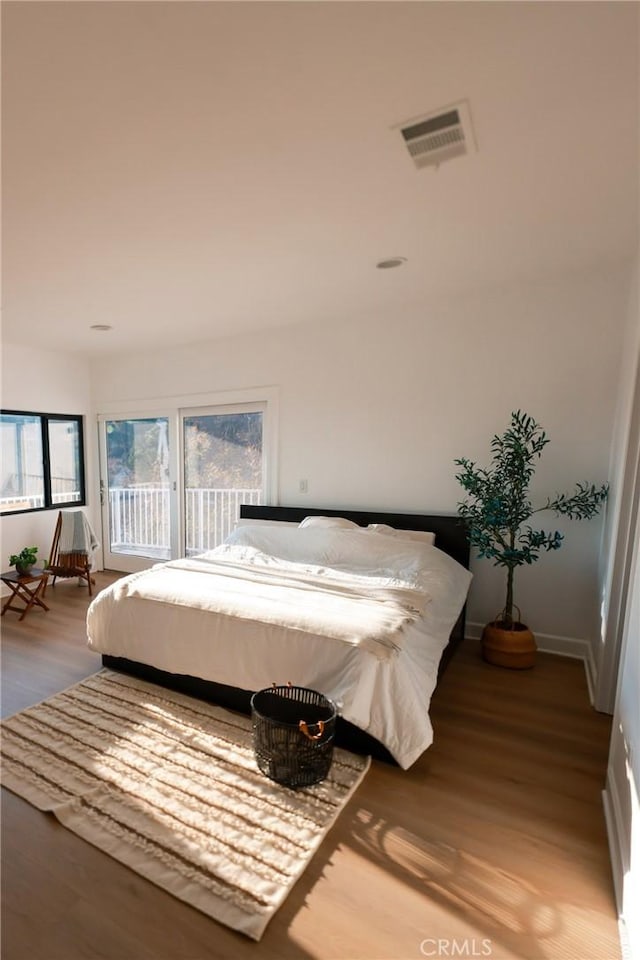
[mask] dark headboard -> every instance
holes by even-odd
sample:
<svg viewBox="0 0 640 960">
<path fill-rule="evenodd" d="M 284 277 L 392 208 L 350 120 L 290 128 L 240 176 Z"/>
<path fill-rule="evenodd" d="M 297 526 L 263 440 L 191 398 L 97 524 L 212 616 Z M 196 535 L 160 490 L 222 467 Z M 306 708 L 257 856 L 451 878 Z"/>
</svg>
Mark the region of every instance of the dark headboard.
<svg viewBox="0 0 640 960">
<path fill-rule="evenodd" d="M 240 518 L 247 519 L 274 520 L 299 522 L 308 516 L 339 516 L 353 521 L 362 527 L 372 523 L 382 523 L 400 529 L 429 531 L 435 534 L 437 547 L 451 556 L 464 566 L 469 567 L 470 548 L 466 526 L 457 515 L 446 515 L 402 514 L 373 511 L 358 511 L 342 509 L 240 505 Z"/>
</svg>

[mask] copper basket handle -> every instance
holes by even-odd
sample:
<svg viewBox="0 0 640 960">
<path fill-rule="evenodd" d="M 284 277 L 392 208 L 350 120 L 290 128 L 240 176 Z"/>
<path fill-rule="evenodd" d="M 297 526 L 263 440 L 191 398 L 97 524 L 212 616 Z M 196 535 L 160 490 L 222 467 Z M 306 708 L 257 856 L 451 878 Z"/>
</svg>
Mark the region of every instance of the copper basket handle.
<svg viewBox="0 0 640 960">
<path fill-rule="evenodd" d="M 307 723 L 303 720 L 299 720 L 299 729 L 308 739 L 313 741 L 318 740 L 323 736 L 325 724 L 324 721 L 320 720 L 315 724 L 319 731 L 315 734 L 310 734 Z"/>
</svg>

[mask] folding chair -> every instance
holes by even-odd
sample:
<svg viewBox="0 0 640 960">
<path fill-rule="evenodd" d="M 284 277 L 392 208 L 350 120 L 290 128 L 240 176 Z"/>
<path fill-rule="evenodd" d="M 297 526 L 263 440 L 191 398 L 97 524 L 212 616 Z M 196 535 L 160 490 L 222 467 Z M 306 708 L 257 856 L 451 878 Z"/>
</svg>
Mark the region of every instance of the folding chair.
<svg viewBox="0 0 640 960">
<path fill-rule="evenodd" d="M 87 582 L 89 596 L 92 596 L 92 585 L 96 581 L 91 575 L 91 555 L 98 545 L 90 525 L 81 511 L 59 511 L 48 564 L 45 570 L 52 575 L 52 587 L 57 578 L 78 578 Z"/>
</svg>

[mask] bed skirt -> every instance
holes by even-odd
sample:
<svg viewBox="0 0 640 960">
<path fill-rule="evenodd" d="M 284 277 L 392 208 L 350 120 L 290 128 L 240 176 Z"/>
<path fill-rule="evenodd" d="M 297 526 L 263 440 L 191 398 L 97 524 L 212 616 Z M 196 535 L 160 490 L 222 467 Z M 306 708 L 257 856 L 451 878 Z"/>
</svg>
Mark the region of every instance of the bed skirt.
<svg viewBox="0 0 640 960">
<path fill-rule="evenodd" d="M 135 676 L 148 681 L 247 715 L 251 713 L 250 702 L 253 692 L 187 675 L 175 674 L 125 658 L 102 654 L 102 662 L 105 667 Z M 338 716 L 336 725 L 335 744 L 354 753 L 371 756 L 376 759 L 398 767 L 397 763 L 385 746 L 369 734 L 343 718 Z M 452 637 L 443 654 L 438 671 L 439 679 L 454 653 L 460 638 L 455 628 Z"/>
</svg>

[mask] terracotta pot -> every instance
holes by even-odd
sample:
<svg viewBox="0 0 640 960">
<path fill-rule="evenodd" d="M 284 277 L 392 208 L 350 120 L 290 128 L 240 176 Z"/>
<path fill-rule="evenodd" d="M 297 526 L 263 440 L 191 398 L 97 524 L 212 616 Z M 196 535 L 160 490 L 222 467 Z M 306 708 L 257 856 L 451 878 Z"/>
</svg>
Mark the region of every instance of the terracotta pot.
<svg viewBox="0 0 640 960">
<path fill-rule="evenodd" d="M 526 625 L 516 622 L 510 628 L 506 627 L 502 621 L 495 621 L 485 626 L 481 640 L 483 658 L 488 662 L 496 665 L 513 669 L 525 669 L 533 667 L 535 663 L 536 645 L 534 636 Z"/>
</svg>

